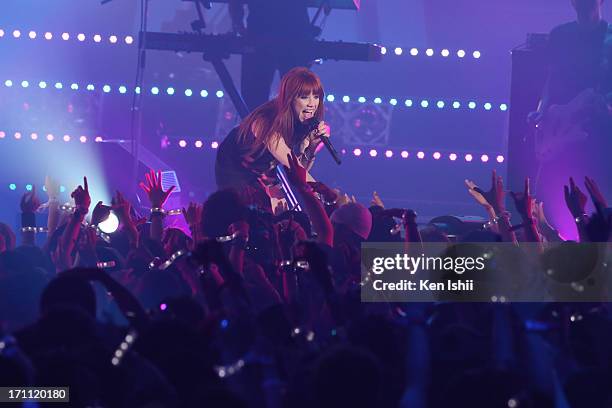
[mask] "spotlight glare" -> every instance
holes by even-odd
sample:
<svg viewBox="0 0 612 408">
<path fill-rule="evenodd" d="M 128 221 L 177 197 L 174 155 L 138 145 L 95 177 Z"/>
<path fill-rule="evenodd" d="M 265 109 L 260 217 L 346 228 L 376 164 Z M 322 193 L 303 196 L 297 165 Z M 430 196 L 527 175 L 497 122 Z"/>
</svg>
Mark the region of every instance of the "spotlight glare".
<svg viewBox="0 0 612 408">
<path fill-rule="evenodd" d="M 38 138 L 38 134 L 36 133 L 32 133 L 30 136 L 32 140 L 37 140 Z"/>
<path fill-rule="evenodd" d="M 32 191 L 33 187 L 32 184 L 26 184 L 25 189 L 28 191 Z"/>
<path fill-rule="evenodd" d="M 47 85 L 45 81 L 41 81 L 39 82 L 39 86 L 41 89 L 45 89 L 47 86 Z"/>
<path fill-rule="evenodd" d="M 410 99 L 406 99 L 405 102 L 405 106 L 408 107 L 412 107 L 413 105 L 413 101 Z"/>
<path fill-rule="evenodd" d="M 21 86 L 24 88 L 27 88 L 29 86 L 29 82 L 25 80 L 21 82 Z"/>
<path fill-rule="evenodd" d="M 113 44 L 116 44 L 118 40 L 117 36 L 113 35 L 112 34 L 109 38 L 109 42 Z"/>
<path fill-rule="evenodd" d="M 99 143 L 103 141 L 102 137 L 98 136 L 96 137 L 95 137 L 94 141 L 97 143 Z"/>
<path fill-rule="evenodd" d="M 393 98 L 392 99 L 391 98 L 389 102 L 392 106 L 396 106 L 398 102 L 397 99 Z"/>
<path fill-rule="evenodd" d="M 54 85 L 57 90 L 58 88 L 58 90 L 63 88 L 63 84 L 60 82 L 56 82 L 58 83 L 54 83 L 56 84 Z"/>
<path fill-rule="evenodd" d="M 189 96 L 188 97 L 192 96 L 193 93 L 191 89 L 186 89 L 184 92 L 185 96 Z"/>
<path fill-rule="evenodd" d="M 136 87 L 134 91 L 136 94 L 140 94 L 141 92 L 141 91 L 140 87 Z"/>
<path fill-rule="evenodd" d="M 385 153 L 385 156 L 388 158 L 392 158 L 393 156 L 393 151 L 389 150 L 388 149 Z"/>
<path fill-rule="evenodd" d="M 481 161 L 486 163 L 487 161 L 488 163 L 489 159 L 488 155 L 484 154 L 482 155 L 481 156 Z"/>
<path fill-rule="evenodd" d="M 53 38 L 53 34 L 50 32 L 46 32 L 44 35 L 45 39 L 47 40 L 51 40 Z"/>
<path fill-rule="evenodd" d="M 37 37 L 37 33 L 34 31 L 30 31 L 28 35 L 30 39 L 35 39 Z"/>
<path fill-rule="evenodd" d="M 154 87 L 151 89 L 151 93 L 155 95 L 159 94 L 159 89 L 158 87 Z"/>
<path fill-rule="evenodd" d="M 402 55 L 403 51 L 404 50 L 400 47 L 396 47 L 394 51 L 397 56 L 398 56 Z"/>
<path fill-rule="evenodd" d="M 54 139 L 54 138 L 53 134 L 48 134 L 46 137 L 47 140 L 49 141 L 53 141 Z"/>
<path fill-rule="evenodd" d="M 117 231 L 117 230 L 119 226 L 119 220 L 117 216 L 111 211 L 106 219 L 98 224 L 98 227 L 103 233 L 108 234 L 112 234 Z"/>
<path fill-rule="evenodd" d="M 219 89 L 216 93 L 216 95 L 218 98 L 222 98 L 224 96 L 224 92 L 220 90 Z"/>
<path fill-rule="evenodd" d="M 87 141 L 87 137 L 85 136 L 80 136 L 79 140 L 80 140 L 81 143 L 86 143 Z"/>
<path fill-rule="evenodd" d="M 86 87 L 87 90 L 91 91 L 95 90 L 95 86 L 92 84 L 88 84 Z"/>
<path fill-rule="evenodd" d="M 366 102 L 366 98 L 362 96 L 358 98 L 358 102 L 360 103 L 364 103 Z"/>
<path fill-rule="evenodd" d="M 361 156 L 362 152 L 361 149 L 357 148 L 356 147 L 353 151 L 353 154 L 358 157 Z"/>
<path fill-rule="evenodd" d="M 111 91 L 111 87 L 108 85 L 104 85 L 103 88 L 103 92 L 108 93 Z"/>
<path fill-rule="evenodd" d="M 0 139 L 2 139 L 6 137 L 6 133 L 4 131 L 0 131 Z"/>
<path fill-rule="evenodd" d="M 208 91 L 206 90 L 201 90 L 200 95 L 202 98 L 206 98 L 208 95 Z"/>
<path fill-rule="evenodd" d="M 465 159 L 467 162 L 471 162 L 473 160 L 473 156 L 471 154 L 467 154 L 465 155 Z"/>
<path fill-rule="evenodd" d="M 456 101 L 454 101 L 453 104 L 453 108 L 455 109 L 459 109 L 461 105 L 460 102 Z"/>
<path fill-rule="evenodd" d="M 64 135 L 63 138 L 63 139 L 65 142 L 69 142 L 71 139 L 72 138 L 68 135 Z"/>
<path fill-rule="evenodd" d="M 464 58 L 466 54 L 467 53 L 463 50 L 458 50 L 457 52 L 457 56 L 460 58 Z"/>
<path fill-rule="evenodd" d="M 185 140 L 181 140 L 179 141 L 179 145 L 181 148 L 185 148 L 187 146 L 187 142 Z"/>
<path fill-rule="evenodd" d="M 376 157 L 378 154 L 377 150 L 373 149 L 372 148 L 369 152 L 369 155 L 372 157 Z"/>
<path fill-rule="evenodd" d="M 5 33 L 4 30 L 0 29 L 0 38 L 4 37 Z"/>
<path fill-rule="evenodd" d="M 20 132 L 16 132 L 14 135 L 14 138 L 18 140 L 22 138 L 22 134 Z"/>
<path fill-rule="evenodd" d="M 17 187 L 15 183 L 11 183 L 10 185 L 9 183 L 9 189 L 13 191 L 15 191 Z"/>
<path fill-rule="evenodd" d="M 492 108 L 492 107 L 491 103 L 488 103 L 488 102 L 484 104 L 485 111 L 486 110 L 491 110 Z"/>
<path fill-rule="evenodd" d="M 343 96 L 342 100 L 344 100 L 342 101 L 346 103 L 350 102 L 350 97 L 345 95 L 346 96 Z"/>
<path fill-rule="evenodd" d="M 125 86 L 121 86 L 118 88 L 120 93 L 123 94 L 125 94 L 127 92 L 127 88 Z"/>
<path fill-rule="evenodd" d="M 434 50 L 430 48 L 426 50 L 426 54 L 429 58 L 430 57 L 434 55 Z"/>
<path fill-rule="evenodd" d="M 435 152 L 433 153 L 433 157 L 435 160 L 439 160 L 441 157 L 441 153 L 439 152 Z"/>
<path fill-rule="evenodd" d="M 451 161 L 455 161 L 457 158 L 457 154 L 453 153 L 452 152 L 449 156 L 449 158 Z"/>
<path fill-rule="evenodd" d="M 383 46 L 383 47 L 380 48 L 380 51 L 381 55 L 386 55 L 387 51 L 387 48 Z"/>
<path fill-rule="evenodd" d="M 175 91 L 174 88 L 170 87 L 168 89 L 167 87 L 167 91 L 166 89 L 168 95 L 174 95 Z"/>
<path fill-rule="evenodd" d="M 406 151 L 402 151 L 401 153 L 401 157 L 405 159 L 409 157 L 409 153 Z"/>
<path fill-rule="evenodd" d="M 129 45 L 130 44 L 132 44 L 134 40 L 132 36 L 126 36 L 125 39 L 125 43 Z"/>
<path fill-rule="evenodd" d="M 411 56 L 417 56 L 419 54 L 419 50 L 416 48 L 411 48 L 410 53 Z"/>
<path fill-rule="evenodd" d="M 21 36 L 21 32 L 18 30 L 14 30 L 13 33 L 12 32 L 14 38 L 19 38 Z"/>
<path fill-rule="evenodd" d="M 13 84 L 14 83 L 10 80 L 6 80 L 4 83 L 6 87 L 11 87 Z"/>
<path fill-rule="evenodd" d="M 441 52 L 442 57 L 448 57 L 450 55 L 450 51 L 447 49 L 443 49 Z"/>
<path fill-rule="evenodd" d="M 68 41 L 70 38 L 70 37 L 69 33 L 65 32 L 63 33 L 62 33 L 61 37 L 64 41 Z"/>
<path fill-rule="evenodd" d="M 100 43 L 102 38 L 101 37 L 99 34 L 95 34 L 93 37 L 94 42 L 99 43 Z"/>
<path fill-rule="evenodd" d="M 219 143 L 217 141 L 213 141 L 211 144 L 211 148 L 213 149 L 217 149 L 219 147 Z"/>
<path fill-rule="evenodd" d="M 84 33 L 79 33 L 77 36 L 78 41 L 82 42 L 85 41 L 86 37 Z"/>
<path fill-rule="evenodd" d="M 424 159 L 425 157 L 425 153 L 423 151 L 419 151 L 418 153 L 417 151 L 417 158 L 420 159 Z"/>
<path fill-rule="evenodd" d="M 481 56 L 481 55 L 480 51 L 477 51 L 477 50 L 473 52 L 473 56 L 475 59 L 479 59 Z"/>
<path fill-rule="evenodd" d="M 201 140 L 197 140 L 195 143 L 195 147 L 198 148 L 202 148 L 203 146 L 203 142 Z"/>
<path fill-rule="evenodd" d="M 421 107 L 423 108 L 427 108 L 429 106 L 429 102 L 426 100 L 422 100 L 421 103 Z"/>
<path fill-rule="evenodd" d="M 476 107 L 476 103 L 472 101 L 468 104 L 469 109 L 475 109 Z"/>
<path fill-rule="evenodd" d="M 444 101 L 438 101 L 437 103 L 437 107 L 441 109 L 444 108 L 445 104 Z"/>
<path fill-rule="evenodd" d="M 326 98 L 328 102 L 334 102 L 335 98 L 336 97 L 332 94 L 328 94 Z"/>
<path fill-rule="evenodd" d="M 378 97 L 374 99 L 374 103 L 376 104 L 380 104 L 382 103 L 382 99 L 379 97 Z"/>
<path fill-rule="evenodd" d="M 503 163 L 504 161 L 504 156 L 500 155 L 499 154 L 496 158 L 497 162 L 499 163 Z"/>
<path fill-rule="evenodd" d="M 507 111 L 508 109 L 508 105 L 504 103 L 500 104 L 500 110 L 503 111 Z"/>
</svg>

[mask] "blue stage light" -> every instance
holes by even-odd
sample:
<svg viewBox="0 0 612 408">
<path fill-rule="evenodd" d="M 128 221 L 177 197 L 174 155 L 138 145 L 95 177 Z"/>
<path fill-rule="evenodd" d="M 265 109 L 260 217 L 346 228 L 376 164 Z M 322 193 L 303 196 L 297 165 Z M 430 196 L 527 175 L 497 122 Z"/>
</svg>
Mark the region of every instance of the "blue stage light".
<svg viewBox="0 0 612 408">
<path fill-rule="evenodd" d="M 342 101 L 346 103 L 350 102 L 350 97 L 345 95 L 346 96 L 343 96 L 342 100 L 344 100 Z"/>
<path fill-rule="evenodd" d="M 45 81 L 41 81 L 39 82 L 39 86 L 41 89 L 45 89 L 47 86 L 47 85 Z"/>
<path fill-rule="evenodd" d="M 441 109 L 444 108 L 445 104 L 444 101 L 438 101 L 437 103 L 437 107 Z"/>
<path fill-rule="evenodd" d="M 460 102 L 456 101 L 454 101 L 453 104 L 453 108 L 455 109 L 459 109 L 461 105 Z"/>
<path fill-rule="evenodd" d="M 189 96 L 188 97 L 192 96 L 193 93 L 191 89 L 186 89 L 184 92 L 185 96 Z"/>
<path fill-rule="evenodd" d="M 104 85 L 103 88 L 103 92 L 108 93 L 111 91 L 111 87 L 108 85 Z"/>
<path fill-rule="evenodd" d="M 203 89 L 205 90 L 201 90 L 200 95 L 202 98 L 206 98 L 209 94 L 207 90 Z"/>
<path fill-rule="evenodd" d="M 29 86 L 29 82 L 25 80 L 21 82 L 21 86 L 24 88 L 27 88 Z"/>
<path fill-rule="evenodd" d="M 13 83 L 11 80 L 6 80 L 4 83 L 6 87 L 12 87 Z"/>
<path fill-rule="evenodd" d="M 17 188 L 16 184 L 12 183 L 10 184 L 9 185 L 9 189 L 13 191 L 15 191 Z"/>
<path fill-rule="evenodd" d="M 429 106 L 429 102 L 426 100 L 422 100 L 421 103 L 421 107 L 426 108 Z"/>
<path fill-rule="evenodd" d="M 155 95 L 159 94 L 159 89 L 158 87 L 154 87 L 151 89 L 151 93 Z"/>
<path fill-rule="evenodd" d="M 366 102 L 366 98 L 362 96 L 358 98 L 358 102 L 360 103 L 364 103 Z"/>
<path fill-rule="evenodd" d="M 380 104 L 382 103 L 382 99 L 379 97 L 378 97 L 374 99 L 374 103 L 376 104 Z"/>
<path fill-rule="evenodd" d="M 63 84 L 61 82 L 57 82 L 56 84 L 55 82 L 55 88 L 57 89 L 61 89 L 63 88 Z"/>
<path fill-rule="evenodd" d="M 326 98 L 328 102 L 334 102 L 335 98 L 336 97 L 332 94 L 328 94 Z"/>
<path fill-rule="evenodd" d="M 222 98 L 224 96 L 224 92 L 220 90 L 216 92 L 216 96 L 219 98 Z"/>
<path fill-rule="evenodd" d="M 170 87 L 166 89 L 166 91 L 168 95 L 174 95 L 175 91 L 174 88 Z"/>
<path fill-rule="evenodd" d="M 25 187 L 27 191 L 32 191 L 33 186 L 30 184 L 25 184 L 27 185 Z"/>
<path fill-rule="evenodd" d="M 392 99 L 391 98 L 389 102 L 392 106 L 396 106 L 398 102 L 397 103 L 397 99 L 393 98 Z"/>
<path fill-rule="evenodd" d="M 121 86 L 118 88 L 120 93 L 123 94 L 125 94 L 127 92 L 127 88 L 125 86 Z"/>
<path fill-rule="evenodd" d="M 410 107 L 414 106 L 413 105 L 413 101 L 410 99 L 406 99 L 405 102 L 405 106 Z"/>
</svg>

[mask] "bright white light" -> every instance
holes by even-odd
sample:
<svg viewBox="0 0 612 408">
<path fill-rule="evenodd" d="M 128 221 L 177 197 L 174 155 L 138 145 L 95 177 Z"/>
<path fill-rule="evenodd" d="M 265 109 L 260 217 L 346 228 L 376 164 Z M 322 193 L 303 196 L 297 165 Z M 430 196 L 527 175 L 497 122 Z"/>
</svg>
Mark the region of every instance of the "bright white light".
<svg viewBox="0 0 612 408">
<path fill-rule="evenodd" d="M 38 138 L 38 134 L 36 133 L 32 133 L 30 136 L 32 140 L 37 140 Z"/>
<path fill-rule="evenodd" d="M 13 84 L 11 80 L 6 80 L 4 84 L 5 84 L 6 87 L 11 87 Z"/>
<path fill-rule="evenodd" d="M 220 90 L 219 89 L 216 93 L 216 95 L 218 98 L 222 98 L 224 96 L 224 92 Z"/>
<path fill-rule="evenodd" d="M 330 102 L 334 102 L 335 98 L 336 97 L 332 94 L 330 94 L 326 96 L 327 101 Z"/>
<path fill-rule="evenodd" d="M 30 39 L 35 39 L 37 37 L 37 33 L 34 31 L 30 31 L 28 35 Z"/>
<path fill-rule="evenodd" d="M 87 137 L 85 136 L 80 136 L 79 141 L 82 143 L 86 143 L 87 141 Z"/>
<path fill-rule="evenodd" d="M 378 97 L 374 99 L 374 103 L 376 104 L 380 104 L 382 103 L 382 99 L 379 97 Z"/>
<path fill-rule="evenodd" d="M 208 91 L 206 90 L 201 90 L 200 95 L 201 97 L 206 98 L 208 95 Z"/>
<path fill-rule="evenodd" d="M 378 154 L 377 150 L 373 149 L 372 148 L 369 152 L 369 155 L 372 157 L 376 157 Z"/>
<path fill-rule="evenodd" d="M 219 143 L 217 141 L 213 141 L 211 144 L 211 148 L 213 149 L 217 149 L 219 147 Z"/>
<path fill-rule="evenodd" d="M 417 56 L 419 54 L 419 50 L 416 48 L 411 48 L 410 53 L 411 56 Z"/>
<path fill-rule="evenodd" d="M 345 95 L 346 96 L 343 96 L 342 100 L 344 100 L 342 101 L 346 103 L 350 102 L 350 97 Z"/>
<path fill-rule="evenodd" d="M 47 86 L 47 85 L 45 81 L 41 81 L 39 82 L 39 86 L 41 89 L 45 89 Z"/>
<path fill-rule="evenodd" d="M 18 140 L 22 138 L 22 134 L 20 132 L 16 132 L 14 135 L 14 138 Z"/>
<path fill-rule="evenodd" d="M 453 108 L 455 109 L 459 109 L 461 105 L 460 102 L 456 101 L 454 101 L 453 104 Z"/>
<path fill-rule="evenodd" d="M 85 34 L 81 33 L 80 32 L 77 36 L 78 41 L 82 42 L 85 41 L 86 37 Z"/>
<path fill-rule="evenodd" d="M 430 48 L 426 50 L 426 55 L 430 57 L 434 55 L 434 50 Z"/>
<path fill-rule="evenodd" d="M 118 230 L 119 224 L 119 220 L 117 216 L 111 211 L 107 219 L 103 221 L 98 224 L 98 228 L 104 233 L 107 234 L 111 234 Z"/>
<path fill-rule="evenodd" d="M 104 85 L 103 88 L 103 92 L 108 93 L 111 91 L 111 87 L 108 85 Z"/>
<path fill-rule="evenodd" d="M 426 100 L 422 100 L 421 103 L 421 107 L 426 108 L 429 106 L 429 102 Z"/>
<path fill-rule="evenodd" d="M 186 89 L 184 92 L 185 96 L 188 96 L 189 97 L 193 95 L 193 93 L 191 89 Z"/>
<path fill-rule="evenodd" d="M 387 51 L 387 48 L 383 46 L 383 47 L 380 48 L 381 55 L 386 55 Z"/>
<path fill-rule="evenodd" d="M 414 106 L 413 105 L 413 101 L 410 99 L 406 99 L 405 102 L 405 106 L 410 107 Z"/>
<path fill-rule="evenodd" d="M 117 43 L 118 39 L 117 36 L 113 35 L 112 34 L 109 38 L 109 42 L 113 44 Z"/>
<path fill-rule="evenodd" d="M 385 153 L 385 156 L 388 158 L 392 158 L 393 156 L 393 151 L 389 150 L 388 149 Z"/>
<path fill-rule="evenodd" d="M 98 136 L 96 137 L 95 137 L 94 141 L 97 143 L 99 143 L 103 141 L 102 137 Z"/>
<path fill-rule="evenodd" d="M 5 34 L 4 30 L 0 29 L 0 39 L 2 36 L 3 38 Z"/>
<path fill-rule="evenodd" d="M 473 156 L 471 154 L 467 154 L 465 155 L 465 159 L 467 162 L 471 162 L 473 160 Z"/>
<path fill-rule="evenodd" d="M 441 51 L 441 55 L 444 57 L 448 57 L 450 55 L 450 51 L 448 49 L 444 49 Z"/>
<path fill-rule="evenodd" d="M 424 159 L 425 155 L 426 154 L 422 151 L 418 151 L 420 152 L 417 152 L 417 158 L 420 159 Z"/>
<path fill-rule="evenodd" d="M 457 154 L 453 153 L 452 152 L 449 156 L 449 158 L 451 161 L 455 161 L 457 158 Z"/>
<path fill-rule="evenodd" d="M 444 101 L 438 101 L 437 103 L 437 107 L 441 109 L 444 108 L 445 104 Z"/>
<path fill-rule="evenodd" d="M 401 47 L 396 47 L 394 51 L 397 56 L 398 56 L 402 55 L 403 51 Z"/>
<path fill-rule="evenodd" d="M 68 41 L 70 38 L 70 37 L 69 33 L 65 32 L 63 33 L 62 33 L 61 37 L 64 41 Z"/>
<path fill-rule="evenodd" d="M 29 86 L 29 82 L 25 80 L 21 82 L 21 86 L 24 88 L 27 88 Z"/>
<path fill-rule="evenodd" d="M 68 135 L 64 135 L 63 138 L 63 139 L 65 142 L 69 142 L 71 139 L 72 138 Z"/>
<path fill-rule="evenodd" d="M 100 43 L 102 39 L 100 35 L 99 34 L 95 34 L 93 37 L 94 42 L 99 43 Z"/>
<path fill-rule="evenodd" d="M 49 133 L 46 137 L 47 140 L 49 141 L 53 141 L 54 139 L 54 135 L 50 134 Z"/>
<path fill-rule="evenodd" d="M 460 58 L 464 58 L 466 54 L 467 53 L 463 50 L 458 50 L 457 52 L 457 56 Z"/>
<path fill-rule="evenodd" d="M 398 102 L 397 99 L 393 98 L 392 99 L 391 98 L 389 102 L 392 106 L 396 106 Z"/>
<path fill-rule="evenodd" d="M 125 43 L 128 44 L 132 44 L 134 40 L 132 36 L 126 36 L 125 39 Z"/>
<path fill-rule="evenodd" d="M 174 88 L 170 87 L 168 89 L 167 87 L 167 91 L 166 89 L 168 95 L 173 95 L 175 92 Z"/>
<path fill-rule="evenodd" d="M 358 157 L 359 155 L 360 157 L 362 153 L 361 149 L 357 148 L 356 148 L 353 150 L 353 154 Z"/>
<path fill-rule="evenodd" d="M 502 103 L 501 105 L 500 103 L 500 110 L 503 111 L 507 111 L 508 107 L 507 104 Z"/>
<path fill-rule="evenodd" d="M 497 162 L 500 163 L 504 162 L 504 156 L 500 155 L 499 154 L 496 158 Z"/>
<path fill-rule="evenodd" d="M 433 153 L 433 157 L 435 160 L 439 160 L 441 157 L 441 153 L 439 152 L 435 152 Z"/>
<path fill-rule="evenodd" d="M 123 94 L 125 94 L 127 92 L 127 88 L 125 86 L 121 86 L 118 88 L 120 93 Z"/>
<path fill-rule="evenodd" d="M 488 102 L 484 104 L 485 111 L 486 110 L 491 110 L 492 108 L 492 107 L 491 103 L 488 103 Z"/>
<path fill-rule="evenodd" d="M 179 141 L 179 145 L 181 148 L 185 148 L 187 146 L 187 142 L 185 140 L 181 140 Z"/>
<path fill-rule="evenodd" d="M 480 51 L 475 51 L 473 52 L 473 56 L 475 59 L 479 59 L 481 56 L 481 55 Z"/>
<path fill-rule="evenodd" d="M 405 159 L 409 157 L 409 153 L 406 151 L 402 151 L 401 153 L 401 157 Z"/>
<path fill-rule="evenodd" d="M 362 96 L 358 98 L 358 102 L 360 103 L 364 103 L 366 102 L 366 98 Z"/>
<path fill-rule="evenodd" d="M 195 143 L 195 147 L 198 148 L 202 148 L 203 146 L 203 142 L 201 140 L 197 140 Z"/>
<path fill-rule="evenodd" d="M 45 39 L 47 40 L 51 40 L 53 38 L 53 34 L 50 32 L 46 32 L 44 35 Z"/>
<path fill-rule="evenodd" d="M 471 109 L 475 109 L 476 107 L 476 103 L 472 101 L 470 103 L 469 101 L 468 107 Z"/>
<path fill-rule="evenodd" d="M 86 88 L 87 90 L 91 91 L 95 90 L 95 86 L 92 84 L 88 84 Z"/>
<path fill-rule="evenodd" d="M 13 33 L 12 32 L 14 38 L 19 38 L 21 36 L 21 32 L 18 30 L 14 30 Z"/>
<path fill-rule="evenodd" d="M 4 131 L 0 131 L 0 139 L 2 139 L 6 137 L 6 133 Z"/>
<path fill-rule="evenodd" d="M 154 87 L 151 89 L 151 93 L 155 95 L 159 94 L 159 89 L 158 87 Z"/>
<path fill-rule="evenodd" d="M 56 89 L 61 89 L 63 88 L 63 84 L 60 82 L 56 82 L 58 83 L 54 83 L 56 84 L 54 85 Z"/>
<path fill-rule="evenodd" d="M 489 159 L 488 155 L 484 154 L 482 155 L 481 156 L 481 161 L 484 162 L 488 162 L 489 160 Z"/>
</svg>

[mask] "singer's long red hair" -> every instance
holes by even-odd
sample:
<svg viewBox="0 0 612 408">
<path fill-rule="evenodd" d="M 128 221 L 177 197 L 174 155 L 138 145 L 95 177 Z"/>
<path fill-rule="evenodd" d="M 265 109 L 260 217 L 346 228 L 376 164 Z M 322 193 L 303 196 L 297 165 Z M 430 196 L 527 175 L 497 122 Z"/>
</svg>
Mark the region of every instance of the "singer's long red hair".
<svg viewBox="0 0 612 408">
<path fill-rule="evenodd" d="M 270 146 L 271 142 L 278 142 L 282 137 L 288 146 L 293 146 L 294 124 L 298 119 L 293 108 L 293 103 L 296 98 L 312 93 L 319 96 L 319 104 L 314 116 L 319 122 L 324 118 L 324 100 L 325 96 L 322 84 L 318 76 L 307 68 L 297 67 L 289 71 L 281 80 L 278 96 L 257 108 L 240 124 L 239 137 L 242 142 L 246 141 L 251 131 L 255 136 L 255 144 L 251 147 L 251 152 L 262 151 L 262 146 Z"/>
</svg>

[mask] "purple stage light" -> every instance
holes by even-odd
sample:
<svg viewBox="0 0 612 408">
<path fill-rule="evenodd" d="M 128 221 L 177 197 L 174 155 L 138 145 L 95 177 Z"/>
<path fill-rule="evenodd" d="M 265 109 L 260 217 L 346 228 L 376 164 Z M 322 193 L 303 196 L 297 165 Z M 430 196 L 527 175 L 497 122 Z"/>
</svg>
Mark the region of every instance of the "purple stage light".
<svg viewBox="0 0 612 408">
<path fill-rule="evenodd" d="M 134 40 L 132 36 L 126 36 L 125 39 L 125 43 L 129 45 L 133 43 Z"/>
<path fill-rule="evenodd" d="M 505 159 L 504 160 L 504 156 L 500 155 L 499 154 L 496 158 L 497 162 L 499 163 L 503 163 Z"/>
<path fill-rule="evenodd" d="M 71 139 L 72 138 L 68 135 L 64 135 L 63 137 L 63 141 L 65 142 L 69 142 Z"/>
<path fill-rule="evenodd" d="M 457 52 L 457 56 L 460 58 L 464 58 L 466 54 L 467 53 L 463 50 L 458 50 Z"/>
<path fill-rule="evenodd" d="M 20 132 L 15 132 L 14 137 L 14 138 L 18 140 L 21 139 L 22 135 Z"/>
<path fill-rule="evenodd" d="M 430 48 L 426 50 L 426 54 L 429 58 L 430 57 L 434 55 L 434 50 Z"/>
<path fill-rule="evenodd" d="M 407 151 L 402 151 L 401 153 L 401 157 L 405 159 L 407 159 L 409 156 L 409 152 Z"/>
<path fill-rule="evenodd" d="M 0 131 L 0 139 L 2 139 L 6 137 L 6 133 L 4 131 Z"/>
<path fill-rule="evenodd" d="M 54 139 L 54 135 L 52 134 L 48 134 L 46 137 L 47 140 L 49 141 L 53 141 Z"/>
<path fill-rule="evenodd" d="M 179 141 L 179 145 L 181 148 L 185 148 L 187 146 L 187 142 L 185 140 L 181 140 Z"/>
<path fill-rule="evenodd" d="M 441 157 L 441 153 L 439 152 L 435 152 L 433 153 L 433 157 L 435 160 L 439 160 Z"/>
<path fill-rule="evenodd" d="M 51 40 L 53 38 L 53 34 L 51 32 L 47 32 L 44 34 L 44 38 L 47 40 Z"/>
<path fill-rule="evenodd" d="M 97 34 L 96 33 L 93 37 L 94 42 L 99 43 L 100 43 L 102 39 L 101 36 L 102 35 Z"/>
<path fill-rule="evenodd" d="M 471 162 L 473 160 L 473 156 L 470 154 L 466 154 L 465 157 L 465 161 L 467 162 Z"/>
<path fill-rule="evenodd" d="M 486 163 L 487 162 L 489 161 L 489 156 L 485 154 L 481 155 L 481 161 Z"/>
<path fill-rule="evenodd" d="M 388 158 L 392 158 L 393 156 L 393 151 L 389 150 L 388 149 L 385 153 L 385 156 Z"/>
<path fill-rule="evenodd" d="M 94 141 L 97 143 L 99 143 L 103 141 L 103 138 L 100 136 L 96 136 L 98 137 L 95 137 Z"/>
<path fill-rule="evenodd" d="M 84 33 L 79 33 L 77 36 L 78 41 L 82 42 L 85 41 L 86 37 Z"/>
<path fill-rule="evenodd" d="M 85 136 L 80 136 L 79 140 L 80 140 L 81 143 L 86 143 L 87 141 L 87 137 Z"/>
<path fill-rule="evenodd" d="M 211 144 L 211 148 L 213 149 L 217 149 L 219 147 L 219 143 L 217 141 L 213 141 Z"/>
<path fill-rule="evenodd" d="M 68 41 L 70 38 L 70 37 L 69 33 L 65 32 L 63 33 L 62 33 L 61 37 L 64 41 Z"/>
<path fill-rule="evenodd" d="M 354 156 L 358 156 L 357 157 L 361 156 L 362 152 L 361 149 L 357 148 L 356 147 L 353 151 Z"/>
<path fill-rule="evenodd" d="M 373 149 L 372 148 L 369 152 L 369 155 L 372 157 L 376 157 L 378 154 L 377 150 Z"/>
<path fill-rule="evenodd" d="M 37 37 L 37 33 L 34 31 L 30 31 L 28 34 L 29 38 L 31 39 L 35 39 Z"/>
<path fill-rule="evenodd" d="M 443 49 L 441 52 L 442 57 L 449 57 L 450 53 L 451 52 L 447 49 Z"/>
<path fill-rule="evenodd" d="M 118 40 L 117 36 L 113 35 L 112 34 L 109 38 L 109 42 L 113 44 L 116 44 Z"/>
<path fill-rule="evenodd" d="M 196 142 L 195 140 L 195 147 L 198 148 L 202 148 L 203 146 L 203 142 L 201 140 L 197 140 Z"/>
<path fill-rule="evenodd" d="M 14 38 L 19 38 L 21 36 L 21 32 L 18 30 L 14 30 L 13 33 L 12 32 Z"/>
<path fill-rule="evenodd" d="M 451 161 L 455 161 L 457 158 L 457 154 L 453 153 L 452 152 L 449 156 L 449 158 Z"/>
<path fill-rule="evenodd" d="M 396 47 L 394 51 L 397 56 L 401 56 L 403 52 L 403 49 L 400 47 Z"/>
<path fill-rule="evenodd" d="M 419 50 L 416 48 L 411 48 L 410 53 L 410 55 L 415 56 L 417 56 L 419 54 Z"/>
<path fill-rule="evenodd" d="M 477 51 L 477 50 L 473 52 L 473 56 L 475 59 L 479 59 L 481 56 L 481 55 L 480 51 Z"/>
<path fill-rule="evenodd" d="M 38 134 L 36 133 L 32 133 L 30 136 L 32 140 L 37 140 L 38 138 Z"/>
<path fill-rule="evenodd" d="M 386 55 L 387 52 L 387 48 L 385 47 L 381 47 L 380 49 L 381 55 Z"/>
<path fill-rule="evenodd" d="M 423 151 L 419 151 L 418 153 L 417 151 L 417 158 L 420 159 L 424 159 L 425 157 L 425 153 Z"/>
</svg>

